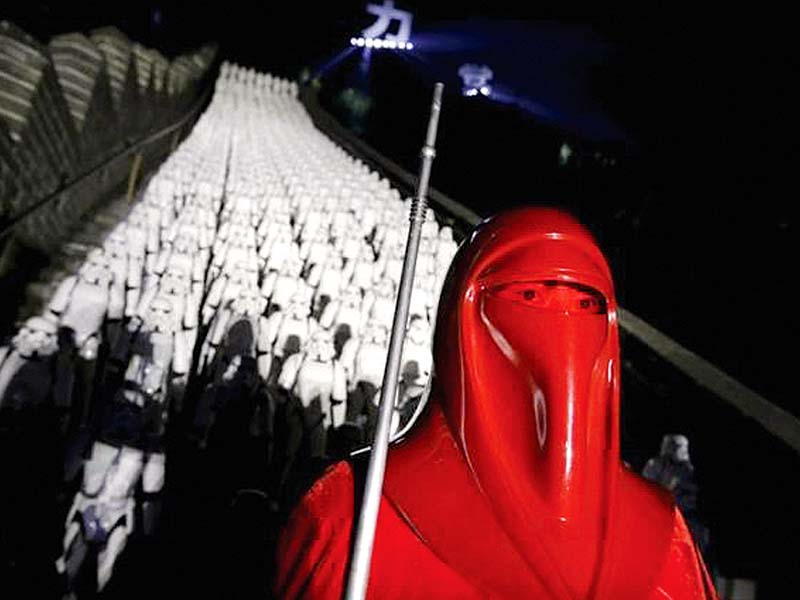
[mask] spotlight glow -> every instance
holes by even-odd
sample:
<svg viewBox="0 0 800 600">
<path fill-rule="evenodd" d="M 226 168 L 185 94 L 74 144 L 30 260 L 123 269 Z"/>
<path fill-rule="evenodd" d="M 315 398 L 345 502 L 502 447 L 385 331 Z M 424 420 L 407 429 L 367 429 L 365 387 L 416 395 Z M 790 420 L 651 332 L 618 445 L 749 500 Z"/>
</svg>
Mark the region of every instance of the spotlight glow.
<svg viewBox="0 0 800 600">
<path fill-rule="evenodd" d="M 406 45 L 406 49 L 411 50 L 413 50 L 414 46 L 411 42 L 408 42 Z"/>
<path fill-rule="evenodd" d="M 373 46 L 373 40 L 369 38 L 365 40 L 365 46 L 368 48 L 372 48 Z"/>
<path fill-rule="evenodd" d="M 374 47 L 379 49 L 382 48 L 383 48 L 384 44 L 383 40 L 379 39 L 375 39 L 373 42 Z"/>
</svg>

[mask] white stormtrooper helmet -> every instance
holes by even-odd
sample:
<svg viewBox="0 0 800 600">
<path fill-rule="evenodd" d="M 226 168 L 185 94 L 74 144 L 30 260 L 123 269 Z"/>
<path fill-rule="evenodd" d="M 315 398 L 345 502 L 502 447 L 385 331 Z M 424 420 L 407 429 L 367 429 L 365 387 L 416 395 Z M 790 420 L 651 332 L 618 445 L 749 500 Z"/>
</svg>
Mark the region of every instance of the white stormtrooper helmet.
<svg viewBox="0 0 800 600">
<path fill-rule="evenodd" d="M 356 286 L 351 285 L 346 288 L 343 294 L 341 300 L 343 307 L 358 309 L 361 305 L 362 301 L 362 294 L 360 288 Z"/>
<path fill-rule="evenodd" d="M 335 350 L 332 338 L 329 332 L 325 330 L 318 330 L 312 337 L 309 343 L 308 352 L 309 357 L 313 360 L 321 362 L 330 362 L 335 356 Z"/>
<path fill-rule="evenodd" d="M 308 298 L 302 294 L 295 294 L 290 301 L 288 311 L 291 316 L 297 319 L 305 319 L 309 317 L 311 313 L 311 310 Z"/>
<path fill-rule="evenodd" d="M 79 270 L 79 278 L 90 283 L 101 285 L 107 285 L 110 281 L 112 274 L 108 268 L 108 264 L 103 250 L 99 248 L 94 248 L 88 254 L 83 264 Z"/>
<path fill-rule="evenodd" d="M 663 436 L 661 447 L 661 456 L 672 460 L 676 462 L 690 462 L 689 449 L 689 443 L 688 439 L 685 435 L 677 434 L 668 434 Z"/>
<path fill-rule="evenodd" d="M 170 333 L 175 331 L 177 326 L 177 321 L 173 302 L 169 296 L 162 293 L 157 295 L 150 303 L 148 307 L 143 320 L 148 329 L 164 333 Z"/>
<path fill-rule="evenodd" d="M 104 241 L 103 244 L 103 248 L 106 255 L 116 257 L 125 257 L 127 253 L 127 240 L 125 224 L 123 223 L 119 226 L 115 227 Z"/>
<path fill-rule="evenodd" d="M 231 309 L 236 314 L 251 317 L 256 317 L 262 315 L 266 309 L 267 304 L 267 300 L 260 294 L 259 290 L 251 287 L 243 287 L 240 291 L 238 296 L 231 301 Z"/>
<path fill-rule="evenodd" d="M 295 278 L 299 278 L 302 272 L 304 266 L 304 262 L 299 256 L 292 252 L 289 257 L 284 261 L 279 274 Z"/>
<path fill-rule="evenodd" d="M 40 356 L 47 356 L 56 352 L 58 348 L 57 331 L 57 325 L 52 321 L 39 316 L 35 316 L 26 320 L 12 341 L 13 345 L 20 354 L 25 357 Z"/>
<path fill-rule="evenodd" d="M 389 333 L 386 327 L 376 322 L 370 322 L 366 327 L 364 333 L 363 338 L 366 343 L 382 346 L 386 346 L 388 342 Z"/>
<path fill-rule="evenodd" d="M 252 265 L 247 261 L 237 261 L 233 265 L 229 275 L 228 276 L 230 282 L 244 286 L 251 286 L 255 287 L 257 285 L 258 273 L 257 265 Z"/>
<path fill-rule="evenodd" d="M 188 291 L 190 287 L 190 273 L 184 266 L 177 262 L 172 264 L 163 275 L 159 284 L 160 293 L 177 296 L 184 296 Z"/>
</svg>

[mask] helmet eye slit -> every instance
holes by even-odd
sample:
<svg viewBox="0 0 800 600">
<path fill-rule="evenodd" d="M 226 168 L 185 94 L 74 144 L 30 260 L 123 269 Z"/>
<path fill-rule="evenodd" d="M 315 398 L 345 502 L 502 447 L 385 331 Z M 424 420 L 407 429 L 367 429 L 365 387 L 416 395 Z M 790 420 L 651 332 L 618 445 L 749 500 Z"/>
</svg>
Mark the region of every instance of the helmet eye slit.
<svg viewBox="0 0 800 600">
<path fill-rule="evenodd" d="M 570 314 L 607 314 L 607 303 L 603 294 L 591 287 L 582 284 L 552 280 L 535 280 L 533 281 L 515 281 L 489 286 L 486 290 L 489 294 L 499 299 L 512 302 L 530 308 Z"/>
</svg>

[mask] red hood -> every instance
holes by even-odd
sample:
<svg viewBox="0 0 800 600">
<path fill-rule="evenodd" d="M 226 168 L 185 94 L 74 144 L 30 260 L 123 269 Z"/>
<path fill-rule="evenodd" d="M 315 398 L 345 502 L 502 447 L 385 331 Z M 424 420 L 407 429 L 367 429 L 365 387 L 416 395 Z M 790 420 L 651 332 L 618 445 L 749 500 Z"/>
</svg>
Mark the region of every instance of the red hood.
<svg viewBox="0 0 800 600">
<path fill-rule="evenodd" d="M 459 571 L 468 573 L 485 592 L 556 598 L 643 598 L 664 559 L 673 523 L 670 501 L 623 469 L 619 455 L 619 347 L 616 303 L 608 264 L 590 234 L 569 216 L 551 209 L 520 209 L 483 222 L 460 249 L 453 262 L 440 299 L 434 344 L 434 378 L 429 406 L 411 436 L 390 450 L 385 495 L 431 549 Z"/>
</svg>

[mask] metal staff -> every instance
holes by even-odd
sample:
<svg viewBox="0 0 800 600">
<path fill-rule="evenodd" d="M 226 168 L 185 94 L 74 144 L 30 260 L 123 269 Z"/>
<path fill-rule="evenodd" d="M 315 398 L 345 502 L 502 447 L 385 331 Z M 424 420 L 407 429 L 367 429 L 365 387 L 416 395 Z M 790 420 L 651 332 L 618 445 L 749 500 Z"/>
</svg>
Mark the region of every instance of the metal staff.
<svg viewBox="0 0 800 600">
<path fill-rule="evenodd" d="M 391 422 L 400 370 L 403 345 L 408 319 L 410 301 L 422 227 L 427 211 L 427 195 L 432 163 L 435 156 L 435 144 L 442 97 L 443 83 L 436 83 L 433 98 L 425 143 L 421 153 L 422 161 L 416 196 L 412 202 L 410 214 L 410 226 L 406 249 L 382 386 L 377 427 L 372 447 L 345 596 L 346 600 L 364 600 L 366 593 L 379 507 L 387 457 Z"/>
</svg>

